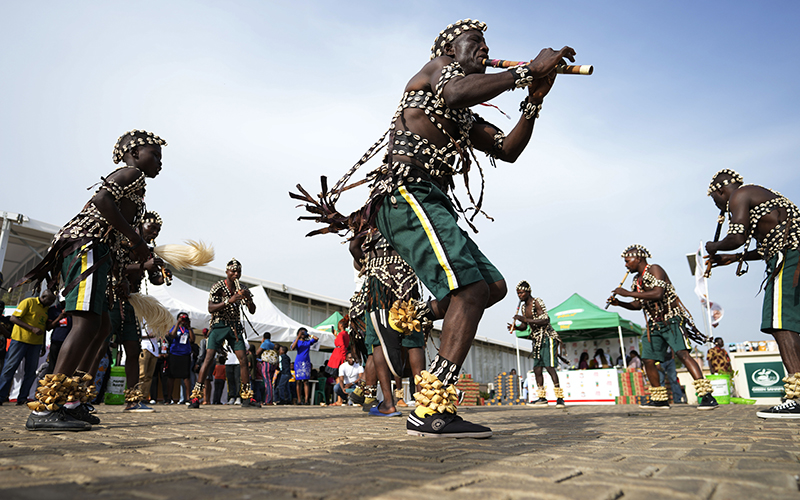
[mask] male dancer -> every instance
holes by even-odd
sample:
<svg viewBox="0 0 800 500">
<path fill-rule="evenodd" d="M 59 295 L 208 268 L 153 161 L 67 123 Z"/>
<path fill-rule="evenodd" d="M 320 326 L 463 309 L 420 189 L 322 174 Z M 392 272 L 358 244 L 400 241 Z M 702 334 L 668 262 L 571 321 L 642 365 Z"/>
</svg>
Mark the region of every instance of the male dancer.
<svg viewBox="0 0 800 500">
<path fill-rule="evenodd" d="M 552 327 L 546 307 L 542 299 L 531 295 L 531 288 L 527 281 L 521 281 L 515 289 L 520 300 L 519 314 L 514 316 L 515 322 L 513 326 L 515 330 L 528 331 L 532 342 L 531 356 L 534 360 L 534 370 L 538 399 L 532 404 L 544 406 L 548 405 L 543 375 L 543 368 L 545 368 L 553 381 L 556 398 L 556 408 L 564 408 L 563 390 L 560 386 L 556 368 L 558 361 L 558 352 L 561 341 L 558 335 Z"/>
<path fill-rule="evenodd" d="M 634 298 L 632 302 L 623 302 L 615 297 L 610 300 L 610 304 L 630 310 L 643 310 L 647 323 L 647 336 L 642 339 L 642 356 L 647 376 L 650 383 L 650 401 L 639 406 L 645 408 L 670 408 L 666 387 L 660 385 L 656 362 L 666 361 L 667 346 L 671 347 L 673 351 L 686 367 L 694 380 L 695 391 L 701 399 L 697 410 L 713 410 L 719 405 L 712 395 L 711 383 L 703 377 L 702 371 L 689 352 L 689 339 L 701 342 L 708 340 L 697 329 L 690 315 L 678 297 L 674 287 L 663 268 L 657 264 L 649 265 L 646 259 L 652 256 L 642 245 L 631 245 L 622 252 L 628 271 L 636 273 L 631 292 L 619 286 L 612 293 L 620 296 Z"/>
<path fill-rule="evenodd" d="M 37 401 L 28 404 L 33 411 L 26 422 L 28 430 L 77 431 L 91 429 L 90 414 L 83 404 L 93 391 L 93 386 L 87 386 L 92 376 L 75 371 L 86 354 L 93 357 L 96 351 L 90 347 L 96 340 L 105 338 L 109 331 L 109 322 L 107 290 L 109 272 L 120 278 L 123 273 L 115 259 L 126 246 L 135 261 L 143 263 L 150 255 L 145 240 L 135 231 L 144 213 L 145 179 L 156 177 L 161 169 L 161 147 L 167 143 L 152 133 L 140 130 L 131 130 L 119 138 L 113 150 L 113 163 L 126 163 L 101 180 L 102 184 L 80 213 L 67 223 L 55 237 L 52 247 L 41 263 L 25 277 L 23 282 L 34 280 L 39 283 L 46 278 L 50 287 L 56 287 L 61 277 L 66 284 L 62 294 L 65 298 L 65 311 L 72 313 L 73 327 L 63 345 L 53 374 L 45 377 L 37 391 Z"/>
<path fill-rule="evenodd" d="M 466 215 L 459 202 L 450 196 L 454 176 L 463 172 L 469 196 L 473 201 L 466 175 L 474 158 L 473 146 L 494 158 L 514 163 L 528 143 L 543 100 L 555 82 L 555 67 L 565 59 L 574 60 L 575 51 L 568 46 L 560 50 L 543 49 L 530 64 L 495 74 L 486 74 L 482 61 L 488 57 L 489 50 L 483 36 L 486 25 L 480 21 L 465 19 L 445 28 L 435 40 L 429 62 L 409 81 L 390 129 L 329 192 L 325 186 L 318 202 L 308 194 L 292 196 L 308 202 L 307 208 L 318 216 L 316 220 L 330 223 L 329 227 L 313 233 L 339 231 L 356 226 L 356 236 L 376 226 L 388 242 L 411 267 L 439 302 L 428 308 L 420 308 L 421 318 L 444 319 L 441 348 L 424 377 L 433 397 L 418 393 L 416 409 L 407 422 L 407 430 L 411 435 L 446 437 L 491 437 L 490 428 L 463 421 L 455 412 L 455 407 L 441 402 L 448 400 L 475 335 L 483 311 L 504 297 L 507 288 L 504 279 L 457 223 L 458 213 Z M 332 208 L 348 179 L 374 152 L 388 134 L 390 143 L 383 165 L 366 176 L 372 183 L 368 203 L 345 222 Z M 468 109 L 512 89 L 528 87 L 528 95 L 521 105 L 522 117 L 508 136 Z M 386 312 L 375 311 L 372 317 L 390 368 L 395 375 L 399 375 L 401 335 L 386 320 Z M 466 220 L 469 225 L 480 210 L 483 199 L 479 196 Z"/>
<path fill-rule="evenodd" d="M 223 343 L 227 341 L 228 348 L 232 348 L 239 362 L 241 377 L 240 395 L 243 408 L 258 408 L 262 406 L 255 400 L 250 384 L 248 366 L 245 357 L 246 346 L 243 326 L 240 320 L 240 301 L 245 304 L 251 315 L 257 310 L 249 290 L 239 288 L 238 280 L 241 276 L 241 265 L 237 259 L 231 259 L 226 265 L 226 279 L 218 281 L 211 289 L 209 295 L 208 310 L 212 317 L 210 322 L 211 330 L 208 337 L 206 356 L 198 374 L 197 381 L 191 394 L 189 408 L 199 408 L 207 373 L 211 368 L 217 350 L 223 348 Z"/>
<path fill-rule="evenodd" d="M 364 279 L 361 293 L 356 295 L 358 302 L 354 301 L 350 313 L 351 318 L 365 315 L 365 343 L 368 357 L 365 366 L 363 394 L 351 394 L 353 400 L 362 404 L 363 409 L 373 416 L 402 416 L 397 410 L 391 389 L 392 373 L 383 349 L 373 318 L 376 314 L 387 313 L 393 316 L 407 312 L 407 308 L 419 305 L 416 299 L 420 299 L 420 284 L 412 268 L 392 248 L 378 230 L 374 228 L 363 237 L 350 240 L 350 250 L 354 260 L 354 265 Z M 432 328 L 432 321 L 422 321 L 415 329 L 412 318 L 410 327 L 404 328 L 393 322 L 401 336 L 400 346 L 407 350 L 409 363 L 414 376 L 419 375 L 424 367 L 424 334 Z M 382 387 L 383 401 L 376 401 L 378 381 Z M 402 373 L 403 368 L 401 363 L 396 369 Z"/>
<path fill-rule="evenodd" d="M 766 265 L 767 277 L 762 312 L 761 331 L 775 337 L 788 376 L 784 378 L 785 397 L 784 402 L 771 408 L 757 412 L 759 418 L 800 418 L 800 267 L 797 262 L 800 258 L 800 211 L 797 206 L 779 193 L 759 185 L 743 185 L 743 177 L 733 170 L 725 169 L 716 173 L 712 179 L 708 192 L 717 207 L 729 213 L 728 234 L 722 241 L 706 243 L 706 249 L 713 265 L 718 266 L 740 262 L 740 266 L 750 260 L 764 259 Z M 734 254 L 717 254 L 721 250 L 732 250 L 744 246 L 743 252 Z M 757 243 L 756 249 L 749 251 L 749 243 L 754 238 Z M 737 275 L 744 274 L 737 270 Z"/>
<path fill-rule="evenodd" d="M 117 258 L 118 264 L 122 269 L 121 280 L 110 274 L 110 286 L 114 292 L 115 299 L 112 303 L 109 311 L 110 325 L 110 334 L 98 347 L 90 367 L 79 365 L 79 369 L 84 369 L 92 376 L 96 375 L 97 369 L 111 342 L 124 347 L 126 358 L 125 370 L 126 378 L 126 388 L 124 392 L 126 404 L 123 413 L 143 412 L 154 412 L 153 408 L 146 406 L 143 402 L 149 395 L 144 393 L 139 386 L 139 357 L 141 350 L 141 335 L 138 322 L 133 308 L 128 299 L 131 293 L 138 293 L 146 271 L 149 281 L 156 286 L 164 283 L 164 277 L 161 270 L 164 266 L 163 261 L 152 254 L 143 264 L 133 261 L 127 250 L 123 248 Z M 161 218 L 155 211 L 148 211 L 143 215 L 141 228 L 137 230 L 148 245 L 152 245 L 160 232 L 163 223 Z"/>
</svg>

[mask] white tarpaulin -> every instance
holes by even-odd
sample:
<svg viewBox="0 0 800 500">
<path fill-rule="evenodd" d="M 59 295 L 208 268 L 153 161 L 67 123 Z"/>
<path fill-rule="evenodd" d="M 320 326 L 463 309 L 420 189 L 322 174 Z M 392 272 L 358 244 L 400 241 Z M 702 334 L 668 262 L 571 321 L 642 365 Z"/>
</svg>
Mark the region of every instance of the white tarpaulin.
<svg viewBox="0 0 800 500">
<path fill-rule="evenodd" d="M 261 285 L 250 289 L 256 306 L 256 313 L 252 315 L 246 314 L 256 331 L 242 318 L 248 340 L 260 340 L 264 332 L 270 332 L 272 342 L 291 343 L 296 337 L 297 331 L 301 326 L 307 328 L 310 334 L 317 336 L 321 340 L 315 345 L 327 348 L 334 348 L 334 336 L 327 332 L 316 330 L 293 320 L 277 308 L 269 299 Z M 193 327 L 202 329 L 207 326 L 211 316 L 207 311 L 208 299 L 208 292 L 198 289 L 174 277 L 170 287 L 164 285 L 156 286 L 148 283 L 149 294 L 153 296 L 175 316 L 181 311 L 188 312 Z"/>
</svg>

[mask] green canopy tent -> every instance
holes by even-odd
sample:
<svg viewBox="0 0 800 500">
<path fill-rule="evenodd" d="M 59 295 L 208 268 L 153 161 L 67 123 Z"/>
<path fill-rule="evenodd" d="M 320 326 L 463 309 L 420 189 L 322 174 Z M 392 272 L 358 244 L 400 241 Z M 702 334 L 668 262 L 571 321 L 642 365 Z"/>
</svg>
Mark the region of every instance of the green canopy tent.
<svg viewBox="0 0 800 500">
<path fill-rule="evenodd" d="M 329 332 L 335 335 L 337 332 L 338 324 L 341 319 L 343 319 L 343 315 L 337 311 L 330 316 L 325 320 L 313 328 L 320 330 Z"/>
<path fill-rule="evenodd" d="M 637 324 L 622 318 L 618 313 L 604 310 L 584 298 L 575 292 L 567 300 L 548 311 L 550 318 L 551 325 L 564 342 L 571 342 L 589 340 L 607 339 L 619 337 L 620 345 L 623 345 L 623 337 L 639 337 L 643 331 L 642 327 Z M 627 369 L 627 363 L 623 355 L 623 362 Z"/>
</svg>

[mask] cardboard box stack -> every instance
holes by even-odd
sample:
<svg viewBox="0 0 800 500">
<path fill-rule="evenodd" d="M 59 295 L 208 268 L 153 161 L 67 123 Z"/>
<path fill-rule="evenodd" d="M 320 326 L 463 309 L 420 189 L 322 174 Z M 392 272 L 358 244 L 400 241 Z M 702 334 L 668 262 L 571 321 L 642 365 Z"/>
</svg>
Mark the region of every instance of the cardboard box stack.
<svg viewBox="0 0 800 500">
<path fill-rule="evenodd" d="M 480 398 L 479 387 L 477 382 L 473 380 L 470 374 L 461 374 L 456 385 L 457 388 L 464 393 L 464 399 L 460 406 L 475 406 L 479 405 Z"/>
<path fill-rule="evenodd" d="M 495 398 L 490 401 L 486 402 L 486 406 L 497 405 L 523 405 L 525 404 L 521 397 L 519 382 L 516 375 L 512 375 L 504 371 L 495 378 Z"/>
<path fill-rule="evenodd" d="M 645 377 L 642 371 L 638 370 L 625 371 L 619 374 L 619 382 L 622 395 L 616 398 L 616 404 L 641 404 L 649 402 L 649 395 L 647 389 L 648 385 Z"/>
</svg>

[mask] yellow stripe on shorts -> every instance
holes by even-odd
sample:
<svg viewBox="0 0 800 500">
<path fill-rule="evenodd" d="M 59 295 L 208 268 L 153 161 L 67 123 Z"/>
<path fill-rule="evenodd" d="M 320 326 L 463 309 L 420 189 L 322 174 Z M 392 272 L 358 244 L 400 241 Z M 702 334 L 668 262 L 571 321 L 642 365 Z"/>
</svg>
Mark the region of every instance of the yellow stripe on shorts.
<svg viewBox="0 0 800 500">
<path fill-rule="evenodd" d="M 782 329 L 782 294 L 783 296 L 782 286 L 783 274 L 785 266 L 781 266 L 781 270 L 774 279 L 773 286 L 773 328 L 780 330 Z M 780 257 L 775 265 L 780 265 L 782 260 Z"/>
<path fill-rule="evenodd" d="M 448 287 L 452 290 L 459 288 L 456 276 L 447 258 L 442 244 L 433 230 L 432 224 L 420 204 L 408 190 L 402 185 L 397 188 L 402 196 L 413 210 L 426 234 L 433 249 L 439 263 L 446 275 L 448 282 Z"/>
<path fill-rule="evenodd" d="M 81 280 L 78 286 L 78 296 L 76 302 L 76 309 L 82 311 L 88 311 L 91 307 L 91 302 L 93 276 L 89 276 L 86 280 Z M 93 263 L 93 253 L 92 249 L 90 249 L 81 255 L 81 274 L 87 270 Z M 85 250 L 85 246 L 81 249 L 81 250 Z"/>
</svg>

